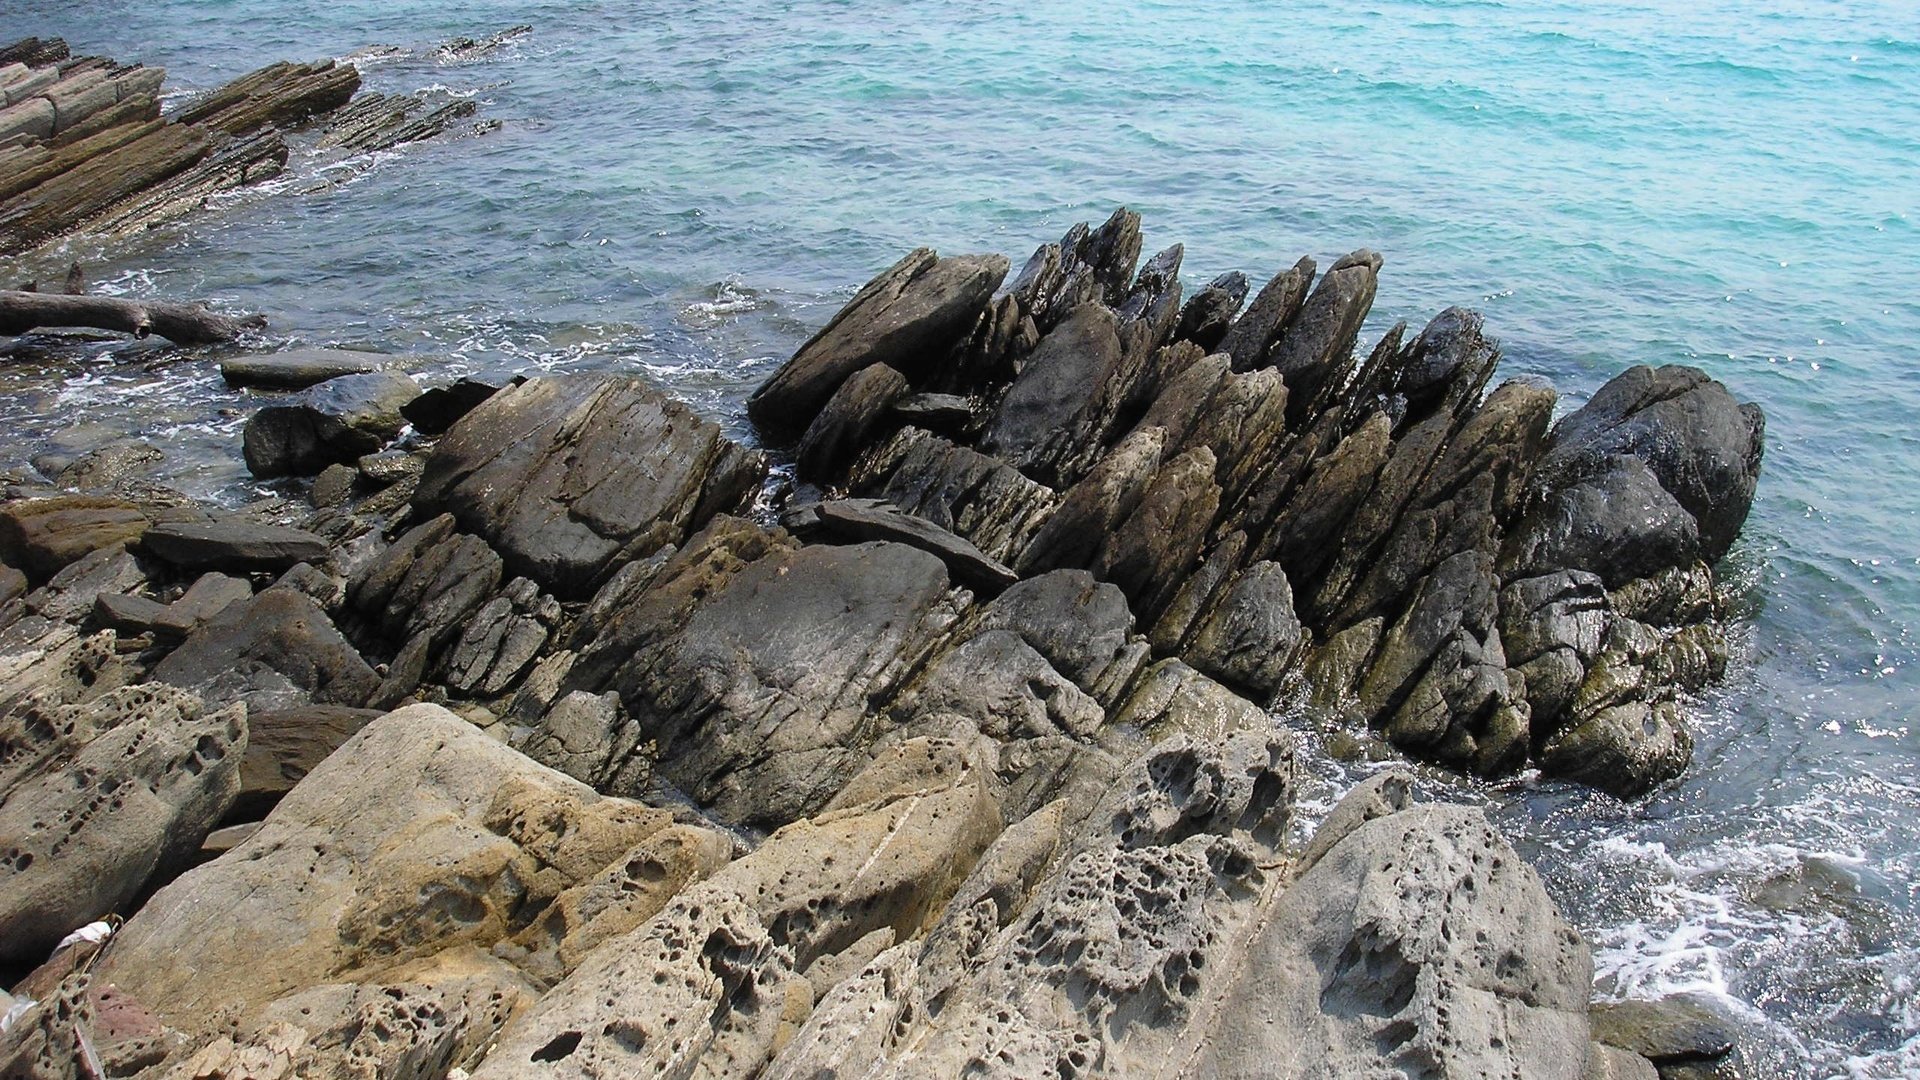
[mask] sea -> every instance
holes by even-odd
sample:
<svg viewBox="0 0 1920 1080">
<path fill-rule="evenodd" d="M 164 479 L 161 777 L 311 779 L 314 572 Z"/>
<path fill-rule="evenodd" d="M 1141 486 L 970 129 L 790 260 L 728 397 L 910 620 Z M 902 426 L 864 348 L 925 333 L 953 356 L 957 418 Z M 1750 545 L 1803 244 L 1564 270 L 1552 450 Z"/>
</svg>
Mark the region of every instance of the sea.
<svg viewBox="0 0 1920 1080">
<path fill-rule="evenodd" d="M 1767 411 L 1765 467 L 1744 536 L 1722 569 L 1736 596 L 1735 656 L 1724 684 L 1687 703 L 1698 746 L 1685 778 L 1628 803 L 1531 774 L 1492 785 L 1423 772 L 1424 794 L 1486 806 L 1593 946 L 1601 1001 L 1695 993 L 1740 1023 L 1749 1077 L 1920 1076 L 1920 423 L 1920 4 L 1908 0 L 1376 0 L 1314 5 L 1230 0 L 973 0 L 429 2 L 425 0 L 0 0 L 0 38 L 62 35 L 76 50 L 168 68 L 170 104 L 276 59 L 346 58 L 373 89 L 469 95 L 498 130 L 341 162 L 298 144 L 286 176 L 177 225 L 109 246 L 81 242 L 0 268 L 10 283 L 82 262 L 96 292 L 195 298 L 270 316 L 267 345 L 333 344 L 398 353 L 421 379 L 587 369 L 640 371 L 749 440 L 742 399 L 870 276 L 913 247 L 1026 254 L 1122 204 L 1143 214 L 1149 250 L 1185 243 L 1188 288 L 1236 268 L 1259 281 L 1307 253 L 1324 265 L 1360 246 L 1386 259 L 1369 335 L 1457 304 L 1478 308 L 1504 348 L 1503 372 L 1547 377 L 1571 409 L 1629 364 L 1695 364 Z M 261 493 L 239 462 L 239 427 L 262 399 L 221 386 L 212 353 L 98 344 L 0 366 L 0 468 L 55 464 L 99 443 L 138 437 L 165 449 L 164 479 L 192 493 L 237 503 Z M 1341 760 L 1304 733 L 1309 819 L 1371 767 Z M 520 24 L 532 32 L 464 60 L 436 46 Z"/>
</svg>

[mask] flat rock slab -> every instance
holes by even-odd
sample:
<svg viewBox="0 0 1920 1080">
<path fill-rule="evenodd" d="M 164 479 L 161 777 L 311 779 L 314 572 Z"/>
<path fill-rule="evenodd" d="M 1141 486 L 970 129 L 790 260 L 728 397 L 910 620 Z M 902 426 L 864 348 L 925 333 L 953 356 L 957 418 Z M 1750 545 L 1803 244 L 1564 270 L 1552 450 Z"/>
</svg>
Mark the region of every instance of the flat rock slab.
<svg viewBox="0 0 1920 1080">
<path fill-rule="evenodd" d="M 1733 1050 L 1735 1040 L 1727 1020 L 1685 996 L 1674 996 L 1655 1001 L 1629 1001 L 1595 1006 L 1591 1015 L 1595 1041 L 1633 1051 L 1660 1066 L 1710 1062 L 1726 1056 Z"/>
<path fill-rule="evenodd" d="M 512 574 L 528 577 L 561 599 L 585 598 L 620 564 L 683 541 L 716 514 L 739 507 L 757 490 L 766 468 L 765 457 L 725 438 L 717 426 L 632 375 L 541 377 L 498 392 L 455 424 L 430 456 L 412 502 L 428 516 L 449 511 L 464 529 L 482 537 L 504 558 Z"/>
<path fill-rule="evenodd" d="M 892 541 L 922 550 L 939 557 L 955 580 L 986 597 L 996 596 L 1019 580 L 1014 571 L 981 552 L 975 545 L 926 519 L 906 513 L 884 501 L 858 498 L 827 501 L 797 510 L 786 519 L 788 527 L 804 535 L 811 534 L 849 542 Z"/>
<path fill-rule="evenodd" d="M 187 571 L 217 570 L 230 573 L 281 572 L 301 562 L 320 562 L 330 555 L 326 542 L 313 533 L 289 527 L 230 520 L 213 522 L 164 524 L 148 529 L 142 538 L 142 546 L 152 555 Z"/>
<path fill-rule="evenodd" d="M 345 375 L 370 373 L 379 370 L 387 358 L 381 354 L 331 348 L 306 348 L 274 353 L 252 354 L 230 358 L 221 362 L 221 372 L 228 386 L 299 390 Z"/>
<path fill-rule="evenodd" d="M 151 526 L 151 520 L 140 507 L 121 499 L 90 496 L 60 496 L 54 498 L 16 502 L 0 510 L 0 557 L 38 581 L 45 581 L 65 567 L 97 549 L 134 542 Z"/>
</svg>

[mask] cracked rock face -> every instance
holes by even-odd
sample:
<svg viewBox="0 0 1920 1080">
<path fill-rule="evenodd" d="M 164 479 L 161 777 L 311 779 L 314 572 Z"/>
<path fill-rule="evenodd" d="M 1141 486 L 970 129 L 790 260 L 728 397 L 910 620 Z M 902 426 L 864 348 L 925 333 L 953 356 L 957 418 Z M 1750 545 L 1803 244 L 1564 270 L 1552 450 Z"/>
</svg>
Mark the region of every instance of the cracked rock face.
<svg viewBox="0 0 1920 1080">
<path fill-rule="evenodd" d="M 1378 253 L 1356 250 L 1321 272 L 1310 258 L 1273 277 L 1237 315 L 1246 278 L 1219 279 L 1181 306 L 1178 245 L 1140 265 L 1139 218 L 1123 210 L 1097 229 L 1082 225 L 1038 251 L 972 330 L 940 336 L 925 318 L 923 352 L 952 362 L 918 368 L 866 353 L 841 353 L 846 401 L 783 421 L 832 431 L 832 460 L 803 454 L 798 478 L 918 514 L 1028 578 L 1056 569 L 1083 569 L 1121 588 L 1156 648 L 1265 701 L 1288 695 L 1378 732 L 1403 751 L 1478 775 L 1507 775 L 1528 763 L 1629 796 L 1684 770 L 1690 747 L 1674 696 L 1725 662 L 1712 564 L 1726 554 L 1750 506 L 1762 455 L 1763 417 L 1699 370 L 1629 368 L 1555 426 L 1555 392 L 1526 378 L 1492 386 L 1501 351 L 1475 312 L 1448 308 L 1416 333 L 1397 325 L 1364 355 L 1355 348 L 1383 267 Z M 1593 648 L 1536 641 L 1537 604 L 1513 586 L 1567 574 L 1595 575 L 1606 592 L 1585 618 L 1640 642 L 1608 667 Z M 891 402 L 928 394 L 964 395 L 969 419 L 938 434 L 884 416 Z M 895 291 L 904 267 L 934 260 L 923 251 L 869 284 L 866 298 Z M 815 364 L 807 349 L 766 383 L 769 394 Z M 1533 636 L 1516 653 L 1501 639 L 1509 627 Z"/>
</svg>

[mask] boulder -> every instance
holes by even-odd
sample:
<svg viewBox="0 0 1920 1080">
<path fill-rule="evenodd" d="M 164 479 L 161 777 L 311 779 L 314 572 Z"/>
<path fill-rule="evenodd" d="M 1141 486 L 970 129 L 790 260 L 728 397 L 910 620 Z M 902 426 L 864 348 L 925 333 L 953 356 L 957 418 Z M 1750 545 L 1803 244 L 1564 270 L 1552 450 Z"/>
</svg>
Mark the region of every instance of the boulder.
<svg viewBox="0 0 1920 1080">
<path fill-rule="evenodd" d="M 238 574 L 259 572 L 280 573 L 302 562 L 317 563 L 329 558 L 329 547 L 321 538 L 305 530 L 226 517 L 206 522 L 162 523 L 147 530 L 140 538 L 141 547 L 148 553 L 186 572 L 215 570 Z"/>
<path fill-rule="evenodd" d="M 9 754 L 0 781 L 0 900 L 0 960 L 10 963 L 40 959 L 69 931 L 129 905 L 149 882 L 184 868 L 238 793 L 241 755 L 248 739 L 244 706 L 212 710 L 191 694 L 160 685 L 116 689 L 87 704 L 31 705 L 0 722 Z"/>
<path fill-rule="evenodd" d="M 916 428 L 904 429 L 857 464 L 848 487 L 854 494 L 879 498 L 963 537 L 993 559 L 1010 564 L 1044 523 L 1058 499 L 1053 492 L 1001 461 Z"/>
<path fill-rule="evenodd" d="M 799 476 L 828 484 L 836 480 L 847 464 L 866 447 L 875 428 L 910 387 L 904 376 L 887 364 L 877 363 L 854 372 L 834 392 L 801 437 L 796 456 Z"/>
<path fill-rule="evenodd" d="M 957 615 L 944 564 L 928 553 L 893 542 L 793 548 L 790 540 L 716 528 L 711 536 L 689 544 L 654 584 L 586 649 L 570 680 L 569 689 L 616 690 L 645 735 L 659 742 L 659 771 L 725 823 L 775 827 L 816 811 L 866 764 L 876 734 L 869 708 L 910 672 Z M 758 556 L 740 563 L 732 551 L 758 547 Z"/>
<path fill-rule="evenodd" d="M 1616 454 L 1598 473 L 1548 494 L 1507 539 L 1502 559 L 1504 572 L 1518 576 L 1538 576 L 1562 570 L 1584 571 L 1598 575 L 1609 589 L 1695 562 L 1701 555 L 1701 541 L 1696 521 L 1666 490 L 1641 458 Z"/>
<path fill-rule="evenodd" d="M 307 596 L 288 587 L 273 587 L 242 603 L 235 603 L 196 630 L 153 670 L 154 680 L 193 690 L 214 703 L 245 700 L 258 709 L 286 708 L 309 704 L 364 705 L 379 681 L 361 656 L 340 634 L 324 611 Z"/>
<path fill-rule="evenodd" d="M 757 490 L 766 468 L 764 456 L 726 439 L 716 426 L 631 375 L 541 377 L 501 391 L 460 419 L 434 449 L 412 501 L 420 513 L 450 512 L 464 529 L 488 541 L 514 575 L 525 576 L 563 600 L 585 598 L 621 564 L 685 540 L 714 514 L 740 507 Z"/>
<path fill-rule="evenodd" d="M 1241 962 L 1213 1003 L 1179 1076 L 1361 1076 L 1384 1069 L 1439 1078 L 1582 1077 L 1593 1052 L 1586 1013 L 1593 971 L 1587 945 L 1556 911 L 1535 872 L 1487 823 L 1479 810 L 1418 804 L 1383 816 L 1339 815 L 1344 836 L 1322 846 L 1326 853 L 1286 889 L 1259 921 Z"/>
<path fill-rule="evenodd" d="M 117 545 L 132 545 L 153 523 L 143 508 L 125 500 L 102 496 L 68 495 L 49 498 L 16 501 L 0 509 L 0 558 L 41 583 L 90 552 Z"/>
<path fill-rule="evenodd" d="M 220 364 L 221 374 L 228 385 L 235 387 L 255 387 L 284 390 L 299 390 L 346 375 L 367 374 L 380 370 L 387 358 L 381 354 L 330 348 L 299 348 L 280 352 L 248 354 L 224 359 Z"/>
<path fill-rule="evenodd" d="M 349 463 L 376 450 L 397 435 L 405 424 L 399 409 L 421 393 L 411 378 L 396 372 L 378 371 L 334 378 L 307 389 L 288 403 L 265 407 L 249 419 L 243 433 L 243 453 L 250 471 L 258 478 L 316 474 L 330 464 Z"/>
<path fill-rule="evenodd" d="M 1219 276 L 1192 296 L 1182 308 L 1173 336 L 1176 341 L 1191 341 L 1205 352 L 1212 352 L 1221 344 L 1247 295 L 1249 283 L 1244 274 L 1238 271 L 1230 271 Z"/>
<path fill-rule="evenodd" d="M 1309 257 L 1303 257 L 1295 266 L 1276 275 L 1264 285 L 1247 310 L 1234 320 L 1217 345 L 1216 350 L 1230 357 L 1233 370 L 1246 371 L 1265 366 L 1266 357 L 1273 344 L 1298 315 L 1316 275 L 1318 265 Z"/>
<path fill-rule="evenodd" d="M 1606 383 L 1585 406 L 1563 419 L 1553 432 L 1552 445 L 1537 469 L 1541 484 L 1549 490 L 1564 488 L 1609 469 L 1613 458 L 1622 454 L 1640 457 L 1660 483 L 1698 524 L 1702 556 L 1715 563 L 1729 549 L 1750 508 L 1763 454 L 1764 418 L 1757 405 L 1739 405 L 1724 386 L 1697 369 L 1671 365 L 1659 368 L 1633 367 Z"/>
<path fill-rule="evenodd" d="M 122 929 L 95 972 L 184 1032 L 210 1032 L 219 1009 L 244 1019 L 291 992 L 329 984 L 367 983 L 421 969 L 467 948 L 485 950 L 511 936 L 562 891 L 592 878 L 645 836 L 671 824 L 671 815 L 622 800 L 604 799 L 579 783 L 535 764 L 437 706 L 418 705 L 373 720 L 309 773 L 277 806 L 251 840 L 161 889 Z"/>
<path fill-rule="evenodd" d="M 1278 564 L 1265 561 L 1255 563 L 1235 577 L 1182 652 L 1196 668 L 1225 682 L 1264 697 L 1278 691 L 1302 642 L 1303 630 L 1293 609 L 1291 586 Z"/>
<path fill-rule="evenodd" d="M 1006 274 L 1008 262 L 999 255 L 976 255 L 939 258 L 929 249 L 918 249 L 872 280 L 747 400 L 748 414 L 757 425 L 778 437 L 802 431 L 849 375 L 875 364 L 886 364 L 911 378 L 928 370 L 976 321 Z"/>
</svg>

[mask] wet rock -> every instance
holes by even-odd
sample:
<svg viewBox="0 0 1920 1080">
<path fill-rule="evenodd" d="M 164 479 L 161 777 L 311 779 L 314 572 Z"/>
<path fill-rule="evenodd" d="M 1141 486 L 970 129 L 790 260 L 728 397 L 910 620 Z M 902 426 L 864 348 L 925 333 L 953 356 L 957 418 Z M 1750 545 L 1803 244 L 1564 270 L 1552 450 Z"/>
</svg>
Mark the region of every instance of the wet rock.
<svg viewBox="0 0 1920 1080">
<path fill-rule="evenodd" d="M 498 392 L 502 388 L 479 380 L 463 377 L 444 387 L 430 388 L 400 409 L 403 416 L 420 434 L 430 436 L 442 435 L 467 414 Z"/>
<path fill-rule="evenodd" d="M 234 518 L 222 518 L 207 522 L 159 523 L 141 535 L 140 546 L 148 553 L 186 572 L 215 570 L 239 574 L 259 572 L 280 573 L 300 563 L 323 562 L 329 557 L 329 547 L 320 537 L 300 529 L 252 522 Z"/>
<path fill-rule="evenodd" d="M 737 508 L 756 490 L 765 471 L 765 458 L 726 439 L 714 425 L 632 376 L 545 376 L 499 392 L 459 421 L 434 449 L 412 502 L 423 513 L 447 512 L 497 550 L 512 573 L 529 578 L 562 599 L 586 597 L 620 564 L 686 539 L 716 513 Z"/>
<path fill-rule="evenodd" d="M 1579 410 L 1565 418 L 1554 430 L 1552 446 L 1538 468 L 1542 483 L 1550 489 L 1565 488 L 1606 470 L 1616 455 L 1640 457 L 1660 483 L 1698 524 L 1702 555 L 1715 562 L 1726 552 L 1745 520 L 1760 470 L 1765 420 L 1756 405 L 1739 405 L 1723 386 L 1696 369 L 1671 365 L 1655 369 L 1635 366 L 1612 380 Z"/>
<path fill-rule="evenodd" d="M 990 599 L 1020 579 L 1012 570 L 983 554 L 972 544 L 921 517 L 909 515 L 882 501 L 866 499 L 842 499 L 826 501 L 791 511 L 782 523 L 802 538 L 826 537 L 841 542 L 892 541 L 923 550 L 942 560 L 953 580 Z"/>
<path fill-rule="evenodd" d="M 392 713 L 370 723 L 305 777 L 279 804 L 251 840 L 161 889 L 121 930 L 96 972 L 185 1032 L 209 1032 L 221 1008 L 245 1018 L 292 991 L 341 982 L 369 982 L 462 955 L 463 946 L 484 950 L 509 937 L 562 891 L 593 877 L 641 838 L 669 823 L 672 816 L 621 800 L 602 799 L 577 782 L 534 764 L 439 707 L 422 705 Z"/>
<path fill-rule="evenodd" d="M 24 595 L 28 588 L 28 582 L 24 574 L 10 566 L 0 563 L 0 607 L 8 604 Z"/>
<path fill-rule="evenodd" d="M 1538 756 L 1543 771 L 1575 780 L 1623 798 L 1635 797 L 1682 773 L 1691 757 L 1692 739 L 1676 704 L 1672 700 L 1630 700 L 1620 704 L 1603 707 L 1581 716 L 1545 743 Z"/>
<path fill-rule="evenodd" d="M 221 375 L 229 386 L 298 390 L 347 375 L 372 373 L 380 369 L 388 358 L 381 354 L 332 348 L 302 348 L 273 353 L 259 353 L 227 358 L 220 362 Z"/>
<path fill-rule="evenodd" d="M 195 631 L 154 669 L 153 679 L 196 691 L 213 703 L 245 700 L 260 709 L 285 708 L 311 703 L 359 706 L 372 694 L 378 678 L 312 599 L 289 588 L 269 588 L 244 603 L 235 603 Z"/>
<path fill-rule="evenodd" d="M 372 486 L 384 488 L 399 483 L 415 480 L 424 472 L 425 455 L 399 450 L 388 450 L 364 456 L 355 463 L 358 476 Z"/>
<path fill-rule="evenodd" d="M 875 364 L 886 364 L 911 377 L 927 369 L 928 361 L 945 355 L 947 345 L 971 327 L 1008 271 L 1007 260 L 997 255 L 938 257 L 929 249 L 918 249 L 868 283 L 837 315 L 748 399 L 748 414 L 759 427 L 777 434 L 801 431 L 849 375 Z"/>
<path fill-rule="evenodd" d="M 1735 1046 L 1735 1029 L 1726 1019 L 1687 996 L 1672 996 L 1653 1001 L 1633 1000 L 1596 1005 L 1591 1016 L 1595 1040 L 1640 1055 L 1661 1068 L 1685 1064 L 1709 1064 L 1729 1056 Z"/>
<path fill-rule="evenodd" d="M 324 60 L 306 64 L 282 62 L 255 71 L 189 103 L 173 116 L 177 123 L 203 125 L 232 135 L 250 132 L 270 125 L 285 128 L 344 104 L 360 86 L 359 72 L 353 65 Z"/>
<path fill-rule="evenodd" d="M 243 432 L 243 451 L 250 471 L 259 478 L 315 474 L 330 464 L 351 462 L 378 449 L 398 434 L 404 424 L 399 408 L 419 395 L 419 386 L 403 374 L 385 371 L 341 376 L 316 385 L 287 404 L 268 406 L 250 418 Z"/>
<path fill-rule="evenodd" d="M 1503 561 L 1510 574 L 1533 575 L 1564 569 L 1582 570 L 1596 574 L 1611 588 L 1694 562 L 1702 551 L 1696 520 L 1668 493 L 1641 458 L 1618 454 L 1593 476 L 1550 493 L 1508 539 Z"/>
<path fill-rule="evenodd" d="M 44 956 L 67 932 L 131 902 L 149 881 L 183 869 L 239 791 L 239 760 L 247 739 L 245 707 L 210 710 L 194 695 L 166 687 L 127 687 L 85 704 L 43 706 L 13 713 L 4 722 L 8 750 L 0 796 L 0 934 L 0 959 L 15 963 Z"/>
<path fill-rule="evenodd" d="M 1351 370 L 1353 348 L 1359 329 L 1371 308 L 1382 261 L 1378 254 L 1363 248 L 1340 259 L 1330 268 L 1272 347 L 1266 362 L 1281 372 L 1290 390 L 1290 413 L 1295 419 L 1310 415 L 1325 391 L 1338 390 Z"/>
</svg>

